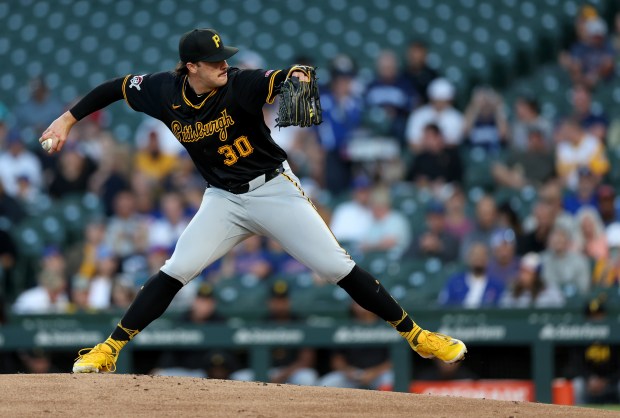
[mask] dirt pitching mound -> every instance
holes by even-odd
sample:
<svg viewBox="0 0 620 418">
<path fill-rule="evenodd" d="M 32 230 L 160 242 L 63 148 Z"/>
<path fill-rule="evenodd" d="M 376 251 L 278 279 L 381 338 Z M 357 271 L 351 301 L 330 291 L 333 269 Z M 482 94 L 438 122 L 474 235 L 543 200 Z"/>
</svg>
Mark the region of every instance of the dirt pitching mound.
<svg viewBox="0 0 620 418">
<path fill-rule="evenodd" d="M 46 375 L 0 375 L 0 417 L 41 417 L 127 416 L 224 417 L 367 417 L 400 417 L 404 416 L 427 417 L 546 417 L 619 417 L 618 413 L 580 408 L 530 403 L 468 399 L 373 391 L 311 387 L 189 378 L 127 375 L 94 375 L 50 374 Z"/>
</svg>

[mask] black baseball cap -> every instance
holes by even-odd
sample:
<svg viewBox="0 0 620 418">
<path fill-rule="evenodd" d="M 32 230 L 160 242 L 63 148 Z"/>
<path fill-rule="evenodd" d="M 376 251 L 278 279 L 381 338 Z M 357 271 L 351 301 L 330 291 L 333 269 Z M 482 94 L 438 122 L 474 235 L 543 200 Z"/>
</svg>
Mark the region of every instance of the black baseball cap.
<svg viewBox="0 0 620 418">
<path fill-rule="evenodd" d="M 179 57 L 182 62 L 198 62 L 202 61 L 211 62 L 217 62 L 225 60 L 229 58 L 238 52 L 238 48 L 225 46 L 219 34 L 214 29 L 195 29 L 184 34 L 179 41 Z"/>
</svg>

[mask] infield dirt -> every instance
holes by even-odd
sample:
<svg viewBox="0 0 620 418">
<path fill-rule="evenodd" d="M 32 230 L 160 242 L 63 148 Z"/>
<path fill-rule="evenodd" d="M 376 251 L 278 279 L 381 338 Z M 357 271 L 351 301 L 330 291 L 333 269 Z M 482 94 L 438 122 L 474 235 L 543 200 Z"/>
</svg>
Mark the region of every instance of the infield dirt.
<svg viewBox="0 0 620 418">
<path fill-rule="evenodd" d="M 99 416 L 114 417 L 159 416 L 188 417 L 192 416 L 211 417 L 395 417 L 465 417 L 546 417 L 619 417 L 620 413 L 582 408 L 530 403 L 444 397 L 387 392 L 313 387 L 189 378 L 134 375 L 97 375 L 49 374 L 45 375 L 0 375 L 0 417 L 76 417 Z"/>
</svg>

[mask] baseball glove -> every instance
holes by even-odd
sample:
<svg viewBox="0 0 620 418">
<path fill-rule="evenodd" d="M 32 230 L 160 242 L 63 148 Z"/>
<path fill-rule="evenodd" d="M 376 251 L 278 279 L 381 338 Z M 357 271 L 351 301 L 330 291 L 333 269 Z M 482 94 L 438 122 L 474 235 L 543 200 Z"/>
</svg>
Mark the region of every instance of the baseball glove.
<svg viewBox="0 0 620 418">
<path fill-rule="evenodd" d="M 289 71 L 289 75 L 280 85 L 280 94 L 278 114 L 276 121 L 276 127 L 282 127 L 293 126 L 307 127 L 320 124 L 322 121 L 322 113 L 319 94 L 315 67 L 305 66 L 295 66 Z M 310 78 L 308 82 L 301 81 L 296 77 L 291 77 L 290 74 L 295 71 L 300 71 L 306 74 Z"/>
</svg>

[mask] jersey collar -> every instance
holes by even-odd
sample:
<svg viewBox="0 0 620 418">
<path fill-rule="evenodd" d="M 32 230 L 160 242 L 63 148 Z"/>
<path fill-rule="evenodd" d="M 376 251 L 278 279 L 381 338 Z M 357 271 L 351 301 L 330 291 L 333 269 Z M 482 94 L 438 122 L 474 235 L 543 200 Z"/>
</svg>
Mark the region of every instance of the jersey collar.
<svg viewBox="0 0 620 418">
<path fill-rule="evenodd" d="M 185 103 L 191 107 L 195 109 L 200 109 L 210 97 L 211 97 L 217 92 L 217 88 L 211 91 L 201 103 L 197 104 L 197 105 L 192 103 L 187 97 L 185 91 L 186 91 L 186 87 L 188 83 L 188 79 L 187 75 L 186 75 L 183 81 L 182 90 L 182 97 Z"/>
</svg>

